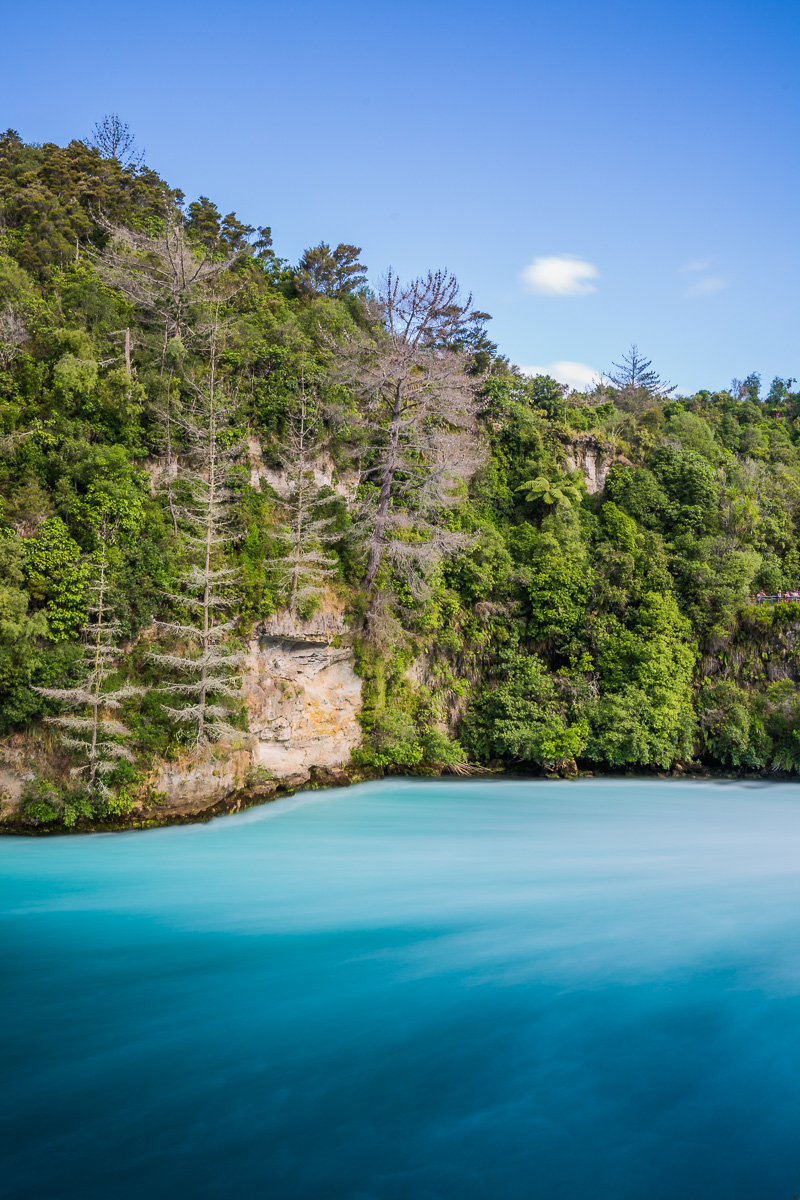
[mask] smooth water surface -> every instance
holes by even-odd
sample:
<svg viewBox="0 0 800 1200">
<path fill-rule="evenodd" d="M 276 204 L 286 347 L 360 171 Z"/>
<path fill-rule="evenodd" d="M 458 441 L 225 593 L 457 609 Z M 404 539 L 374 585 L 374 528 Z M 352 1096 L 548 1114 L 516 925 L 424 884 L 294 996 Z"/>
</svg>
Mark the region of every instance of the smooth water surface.
<svg viewBox="0 0 800 1200">
<path fill-rule="evenodd" d="M 800 1187 L 800 787 L 617 780 L 575 782 L 399 780 L 301 796 L 206 825 L 127 834 L 0 840 L 0 988 L 2 1192 L 15 1200 L 158 1200 L 162 1197 L 351 1200 L 511 1200 L 526 1198 L 789 1200 Z"/>
</svg>

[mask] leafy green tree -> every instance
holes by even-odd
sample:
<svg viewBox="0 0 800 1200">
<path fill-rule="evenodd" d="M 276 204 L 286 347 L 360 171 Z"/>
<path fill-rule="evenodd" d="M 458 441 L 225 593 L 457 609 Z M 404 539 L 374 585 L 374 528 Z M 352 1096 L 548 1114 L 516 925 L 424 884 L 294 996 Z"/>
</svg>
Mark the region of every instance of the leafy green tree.
<svg viewBox="0 0 800 1200">
<path fill-rule="evenodd" d="M 301 294 L 311 296 L 321 294 L 337 299 L 341 299 L 364 288 L 366 284 L 366 268 L 359 261 L 361 247 L 340 243 L 334 251 L 326 242 L 321 242 L 316 246 L 305 250 L 295 273 L 296 285 Z"/>
<path fill-rule="evenodd" d="M 34 602 L 44 607 L 47 619 L 48 636 L 54 640 L 74 637 L 84 623 L 86 612 L 87 586 L 87 567 L 82 559 L 80 549 L 60 517 L 50 517 L 41 524 L 35 536 L 26 542 L 26 584 Z"/>
<path fill-rule="evenodd" d="M 480 694 L 472 712 L 464 722 L 464 737 L 469 748 L 480 758 L 510 757 L 515 759 L 553 765 L 556 761 L 581 756 L 587 744 L 588 727 L 584 720 L 576 719 L 541 658 L 512 647 L 500 652 L 494 671 L 495 683 Z"/>
<path fill-rule="evenodd" d="M 696 653 L 691 643 L 691 630 L 673 598 L 651 593 L 644 599 L 632 628 L 625 628 L 612 619 L 601 633 L 598 658 L 600 695 L 590 714 L 591 733 L 586 752 L 587 757 L 603 760 L 613 766 L 629 764 L 656 764 L 663 767 L 692 756 L 695 721 L 692 705 L 691 685 Z"/>
<path fill-rule="evenodd" d="M 581 490 L 575 483 L 562 479 L 556 479 L 552 482 L 543 476 L 522 483 L 516 488 L 517 492 L 528 491 L 524 499 L 528 502 L 542 501 L 547 506 L 563 503 L 580 503 L 582 496 Z"/>
</svg>

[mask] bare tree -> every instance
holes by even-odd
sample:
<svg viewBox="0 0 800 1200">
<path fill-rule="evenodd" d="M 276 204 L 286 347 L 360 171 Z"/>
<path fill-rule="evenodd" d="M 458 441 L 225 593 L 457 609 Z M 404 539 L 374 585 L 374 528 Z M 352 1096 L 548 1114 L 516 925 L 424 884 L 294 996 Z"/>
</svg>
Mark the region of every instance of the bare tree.
<svg viewBox="0 0 800 1200">
<path fill-rule="evenodd" d="M 89 145 L 98 150 L 103 158 L 116 160 L 121 167 L 141 167 L 144 159 L 144 151 L 137 148 L 134 135 L 127 123 L 122 121 L 117 112 L 104 115 L 102 120 L 95 124 Z"/>
<path fill-rule="evenodd" d="M 144 323 L 155 326 L 161 341 L 161 378 L 165 373 L 168 348 L 173 341 L 178 349 L 189 336 L 188 310 L 204 293 L 207 286 L 230 269 L 241 256 L 243 249 L 221 257 L 215 253 L 215 247 L 202 246 L 188 239 L 184 214 L 165 196 L 159 232 L 153 235 L 111 223 L 101 216 L 97 218 L 109 236 L 108 245 L 98 254 L 97 269 L 102 279 L 122 292 L 139 312 Z M 178 532 L 177 517 L 172 484 L 175 468 L 172 439 L 173 414 L 172 377 L 170 376 L 156 405 L 156 415 L 163 431 L 166 466 L 164 478 L 175 536 Z M 130 375 L 130 330 L 125 330 L 125 361 Z"/>
<path fill-rule="evenodd" d="M 218 619 L 234 602 L 219 591 L 236 580 L 236 569 L 216 566 L 222 546 L 230 542 L 231 472 L 242 447 L 233 437 L 234 402 L 222 392 L 218 377 L 217 322 L 211 340 L 209 370 L 204 380 L 192 384 L 195 394 L 194 410 L 181 413 L 178 419 L 190 447 L 190 462 L 180 468 L 179 475 L 189 498 L 178 508 L 195 561 L 182 573 L 182 594 L 166 596 L 177 606 L 185 608 L 194 616 L 193 622 L 155 622 L 159 629 L 178 643 L 188 644 L 188 649 L 150 653 L 151 661 L 182 677 L 179 681 L 163 684 L 159 690 L 186 703 L 165 709 L 176 722 L 194 727 L 196 745 L 237 734 L 229 722 L 229 709 L 219 701 L 237 696 L 243 655 L 225 647 L 236 622 Z"/>
<path fill-rule="evenodd" d="M 9 303 L 4 309 L 0 310 L 0 368 L 5 368 L 13 361 L 27 337 L 27 330 L 21 314 Z"/>
<path fill-rule="evenodd" d="M 336 560 L 324 551 L 325 546 L 339 537 L 330 528 L 335 518 L 320 513 L 322 504 L 313 471 L 313 453 L 318 441 L 321 416 L 316 394 L 307 395 L 303 372 L 299 397 L 289 407 L 283 453 L 290 493 L 285 508 L 287 518 L 277 535 L 286 545 L 286 553 L 270 564 L 278 574 L 286 604 L 293 616 L 297 615 L 298 605 L 323 591 L 326 580 L 336 573 Z"/>
<path fill-rule="evenodd" d="M 244 253 L 244 249 L 220 256 L 218 244 L 206 245 L 188 238 L 184 214 L 165 196 L 158 233 L 154 235 L 115 224 L 100 216 L 96 218 L 109 236 L 108 245 L 98 256 L 97 269 L 104 281 L 119 289 L 140 312 L 145 323 L 156 322 L 163 332 L 163 347 L 172 337 L 183 337 L 187 334 L 186 311 L 204 285 L 229 270 Z"/>
<path fill-rule="evenodd" d="M 608 379 L 620 392 L 621 407 L 635 412 L 647 407 L 656 399 L 668 397 L 677 387 L 662 380 L 652 366 L 651 360 L 646 360 L 636 345 L 632 344 L 628 353 L 623 355 L 621 364 L 613 364 L 613 373 L 608 374 Z"/>
<path fill-rule="evenodd" d="M 114 525 L 104 516 L 98 531 L 99 550 L 96 579 L 89 587 L 93 597 L 89 612 L 90 618 L 83 630 L 86 673 L 78 684 L 71 688 L 33 688 L 40 694 L 61 704 L 74 712 L 45 718 L 47 722 L 58 727 L 63 744 L 85 757 L 84 765 L 73 768 L 72 776 L 85 776 L 88 789 L 103 798 L 112 794 L 103 777 L 114 771 L 121 760 L 132 761 L 133 755 L 119 739 L 129 736 L 129 730 L 112 714 L 118 710 L 125 699 L 141 693 L 142 689 L 127 685 L 109 691 L 104 688 L 105 682 L 113 672 L 117 651 L 115 645 L 120 630 L 108 602 L 109 576 L 108 550 L 114 539 Z"/>
<path fill-rule="evenodd" d="M 360 450 L 362 479 L 375 485 L 360 514 L 360 527 L 366 543 L 367 557 L 364 588 L 372 593 L 385 555 L 397 563 L 418 564 L 434 561 L 464 544 L 464 537 L 445 530 L 440 511 L 453 505 L 462 493 L 462 486 L 483 458 L 475 421 L 478 408 L 476 396 L 484 380 L 470 372 L 472 358 L 459 347 L 473 318 L 472 296 L 462 302 L 456 278 L 443 270 L 404 284 L 391 272 L 379 290 L 372 336 L 354 337 L 332 344 L 339 378 L 353 390 L 360 404 L 359 427 L 364 443 Z"/>
</svg>

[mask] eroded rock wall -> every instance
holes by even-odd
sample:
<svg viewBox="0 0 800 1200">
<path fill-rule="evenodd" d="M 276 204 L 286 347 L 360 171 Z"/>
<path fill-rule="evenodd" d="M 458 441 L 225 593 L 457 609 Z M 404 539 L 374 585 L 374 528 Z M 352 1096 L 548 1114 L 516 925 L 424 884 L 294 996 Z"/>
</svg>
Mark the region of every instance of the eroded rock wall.
<svg viewBox="0 0 800 1200">
<path fill-rule="evenodd" d="M 254 645 L 248 658 L 244 687 L 250 730 L 256 741 L 252 750 L 253 763 L 278 780 L 301 776 L 307 780 L 312 767 L 339 768 L 346 764 L 361 735 L 358 717 L 361 705 L 361 681 L 354 671 L 354 656 L 350 649 L 334 647 L 326 641 L 306 637 L 262 634 Z"/>
<path fill-rule="evenodd" d="M 579 471 L 583 474 L 589 494 L 595 494 L 603 490 L 608 472 L 614 464 L 630 465 L 628 459 L 618 453 L 608 444 L 604 443 L 591 434 L 579 434 L 572 438 L 564 447 L 565 465 L 568 471 Z"/>
<path fill-rule="evenodd" d="M 163 794 L 160 804 L 163 814 L 201 812 L 236 792 L 254 788 L 267 796 L 277 788 L 294 789 L 309 783 L 312 773 L 334 779 L 360 741 L 361 679 L 355 674 L 353 650 L 335 645 L 343 630 L 342 615 L 331 609 L 310 621 L 292 621 L 287 615 L 277 616 L 258 628 L 250 644 L 243 677 L 242 694 L 248 713 L 250 737 L 247 749 L 208 748 L 199 756 L 188 757 L 184 763 L 162 765 L 152 782 L 152 791 Z"/>
</svg>

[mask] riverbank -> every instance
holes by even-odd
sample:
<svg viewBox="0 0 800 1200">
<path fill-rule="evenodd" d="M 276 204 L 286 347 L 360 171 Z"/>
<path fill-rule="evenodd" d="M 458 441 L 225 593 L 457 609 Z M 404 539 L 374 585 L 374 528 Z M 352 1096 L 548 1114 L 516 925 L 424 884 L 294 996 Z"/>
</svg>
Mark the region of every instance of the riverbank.
<svg viewBox="0 0 800 1200">
<path fill-rule="evenodd" d="M 158 796 L 134 804 L 129 813 L 119 813 L 106 818 L 89 818 L 78 816 L 72 824 L 67 825 L 60 821 L 42 822 L 27 816 L 19 804 L 0 815 L 0 836 L 47 837 L 71 834 L 108 833 L 202 824 L 221 816 L 239 813 L 303 792 L 331 788 L 347 788 L 355 784 L 400 777 L 419 778 L 456 775 L 436 766 L 407 768 L 396 766 L 382 768 L 350 764 L 339 768 L 313 767 L 302 775 L 233 789 L 230 793 L 192 810 L 175 809 Z M 580 770 L 559 772 L 520 766 L 495 764 L 491 770 L 481 769 L 477 777 L 500 776 L 510 780 L 526 779 L 570 782 L 580 780 L 640 779 L 645 782 L 657 780 L 679 779 L 698 782 L 706 781 L 800 783 L 796 775 L 790 772 L 722 771 L 699 765 L 688 767 L 676 766 L 672 771 L 606 771 Z"/>
</svg>

